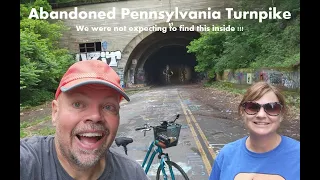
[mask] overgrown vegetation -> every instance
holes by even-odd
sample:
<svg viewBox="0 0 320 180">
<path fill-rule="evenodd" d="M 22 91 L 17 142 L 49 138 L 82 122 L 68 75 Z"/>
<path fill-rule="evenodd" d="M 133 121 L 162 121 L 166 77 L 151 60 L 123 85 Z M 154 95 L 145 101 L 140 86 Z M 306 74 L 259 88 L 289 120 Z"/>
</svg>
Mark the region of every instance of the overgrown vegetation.
<svg viewBox="0 0 320 180">
<path fill-rule="evenodd" d="M 247 86 L 243 87 L 238 87 L 234 88 L 235 84 L 228 82 L 214 81 L 212 82 L 208 82 L 204 84 L 204 87 L 213 87 L 217 89 L 230 92 L 236 94 L 241 95 L 245 93 L 246 89 Z"/>
<path fill-rule="evenodd" d="M 209 82 L 204 84 L 205 87 L 212 87 L 220 90 L 227 91 L 231 93 L 239 95 L 243 95 L 247 89 L 248 86 L 250 86 L 250 84 L 246 84 L 242 85 L 230 83 L 231 82 L 225 82 L 215 81 L 213 82 Z M 285 97 L 287 105 L 295 109 L 300 109 L 300 94 L 299 92 L 284 90 L 282 90 L 282 92 Z"/>
<path fill-rule="evenodd" d="M 125 0 L 48 0 L 48 2 L 51 6 L 53 8 L 73 7 L 75 6 L 91 4 L 100 3 L 112 2 L 121 1 L 127 1 Z M 20 0 L 21 5 L 22 4 L 31 3 L 35 2 L 35 0 Z"/>
<path fill-rule="evenodd" d="M 20 122 L 20 138 L 23 138 L 28 136 L 39 135 L 45 135 L 54 134 L 55 132 L 55 131 L 54 127 L 48 127 L 42 128 L 38 130 L 32 131 L 29 129 L 31 128 L 47 121 L 51 120 L 51 116 L 48 115 L 47 117 L 40 119 L 31 120 L 27 121 Z"/>
<path fill-rule="evenodd" d="M 55 90 L 58 85 L 59 80 L 68 67 L 75 61 L 73 57 L 68 50 L 59 47 L 59 41 L 62 36 L 63 31 L 67 30 L 67 29 L 60 20 L 53 23 L 46 20 L 42 20 L 28 19 L 31 8 L 35 8 L 39 11 L 39 7 L 43 7 L 48 12 L 52 11 L 51 7 L 46 0 L 37 0 L 32 3 L 28 3 L 20 4 L 20 106 L 24 107 L 27 106 L 33 106 L 38 105 L 54 97 Z"/>
<path fill-rule="evenodd" d="M 195 67 L 195 71 L 200 72 L 207 72 L 209 78 L 214 78 L 216 74 L 220 74 L 227 69 L 251 68 L 272 67 L 293 68 L 291 67 L 300 61 L 300 4 L 299 0 L 262 0 L 258 1 L 250 0 L 239 0 L 239 10 L 247 11 L 251 11 L 258 7 L 268 12 L 268 7 L 277 7 L 277 10 L 282 11 L 290 11 L 292 17 L 288 20 L 284 19 L 272 20 L 265 20 L 260 23 L 255 20 L 232 20 L 224 22 L 223 24 L 235 27 L 244 27 L 244 31 L 227 32 L 221 31 L 211 31 L 202 33 L 200 38 L 192 41 L 189 46 L 187 46 L 189 53 L 194 53 L 197 60 L 197 66 Z"/>
</svg>

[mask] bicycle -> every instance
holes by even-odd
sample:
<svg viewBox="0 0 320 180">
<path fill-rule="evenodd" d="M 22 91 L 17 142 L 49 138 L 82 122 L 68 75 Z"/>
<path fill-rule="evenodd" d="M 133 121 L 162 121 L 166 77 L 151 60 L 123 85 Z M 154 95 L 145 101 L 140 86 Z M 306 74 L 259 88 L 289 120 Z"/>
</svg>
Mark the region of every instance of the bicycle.
<svg viewBox="0 0 320 180">
<path fill-rule="evenodd" d="M 135 128 L 136 131 L 144 132 L 145 137 L 147 131 L 153 129 L 154 133 L 154 140 L 150 144 L 147 152 L 145 156 L 142 165 L 147 175 L 154 158 L 158 153 L 158 159 L 160 159 L 160 164 L 157 170 L 156 180 L 160 180 L 160 172 L 165 180 L 171 177 L 172 180 L 180 179 L 189 180 L 188 176 L 180 166 L 176 163 L 170 160 L 169 154 L 164 152 L 162 150 L 170 147 L 177 146 L 181 128 L 181 124 L 175 123 L 175 121 L 180 117 L 179 113 L 173 121 L 162 121 L 161 125 L 155 126 L 151 126 L 147 123 L 142 127 Z M 115 142 L 118 147 L 122 145 L 127 156 L 127 145 L 133 142 L 133 138 L 123 137 L 115 137 Z M 178 171 L 182 177 L 175 175 Z M 169 173 L 166 172 L 167 169 L 169 169 Z M 154 150 L 151 155 L 151 151 Z"/>
</svg>

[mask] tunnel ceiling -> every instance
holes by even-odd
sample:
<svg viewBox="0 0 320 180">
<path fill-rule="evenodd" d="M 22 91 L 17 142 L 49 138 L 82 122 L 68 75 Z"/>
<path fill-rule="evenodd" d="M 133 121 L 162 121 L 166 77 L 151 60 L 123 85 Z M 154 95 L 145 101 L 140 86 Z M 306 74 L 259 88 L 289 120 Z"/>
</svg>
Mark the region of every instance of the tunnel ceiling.
<svg viewBox="0 0 320 180">
<path fill-rule="evenodd" d="M 200 34 L 197 32 L 169 32 L 165 33 L 159 32 L 155 32 L 147 37 L 136 46 L 129 57 L 129 61 L 136 59 L 138 63 L 128 68 L 134 69 L 136 75 L 139 70 L 143 69 L 144 78 L 135 78 L 135 80 L 143 79 L 144 82 L 135 82 L 138 83 L 143 83 L 151 85 L 175 84 L 192 82 L 196 78 L 196 74 L 194 71 L 194 67 L 196 64 L 196 60 L 194 54 L 187 53 L 187 49 L 186 47 L 191 41 L 200 37 Z M 169 65 L 170 70 L 173 74 L 169 77 L 165 70 L 167 65 Z M 128 64 L 132 64 L 130 61 Z"/>
</svg>

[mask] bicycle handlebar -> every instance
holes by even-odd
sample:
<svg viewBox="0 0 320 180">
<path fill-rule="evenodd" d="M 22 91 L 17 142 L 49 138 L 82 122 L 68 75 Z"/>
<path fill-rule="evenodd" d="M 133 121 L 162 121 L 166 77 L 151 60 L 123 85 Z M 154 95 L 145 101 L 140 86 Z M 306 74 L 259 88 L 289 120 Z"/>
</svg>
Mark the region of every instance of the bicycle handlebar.
<svg viewBox="0 0 320 180">
<path fill-rule="evenodd" d="M 146 129 L 145 127 L 137 127 L 139 128 L 135 128 L 136 131 Z"/>
<path fill-rule="evenodd" d="M 137 131 L 141 130 L 145 132 L 146 131 L 150 131 L 151 129 L 152 128 L 156 126 L 151 126 L 148 124 L 144 124 L 144 127 L 138 127 L 134 129 Z M 161 125 L 163 125 L 167 126 L 175 123 L 175 121 L 179 118 L 180 114 L 177 114 L 176 118 L 172 121 L 161 121 Z"/>
<path fill-rule="evenodd" d="M 138 127 L 134 129 L 137 131 L 141 130 L 144 131 L 150 131 L 152 127 L 153 129 L 153 126 L 151 126 L 148 124 L 144 124 L 144 127 Z"/>
</svg>

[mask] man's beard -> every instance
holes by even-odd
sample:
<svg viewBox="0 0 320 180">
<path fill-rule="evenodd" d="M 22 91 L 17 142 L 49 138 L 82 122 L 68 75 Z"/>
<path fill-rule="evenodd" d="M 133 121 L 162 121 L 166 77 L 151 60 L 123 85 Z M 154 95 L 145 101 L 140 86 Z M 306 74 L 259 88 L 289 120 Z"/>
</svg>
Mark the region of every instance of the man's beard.
<svg viewBox="0 0 320 180">
<path fill-rule="evenodd" d="M 109 147 L 107 143 L 107 138 L 110 134 L 109 130 L 101 125 L 95 124 L 91 124 L 85 128 L 74 128 L 72 132 L 70 138 L 71 139 L 70 143 L 73 144 L 74 138 L 79 138 L 75 135 L 80 131 L 83 131 L 83 129 L 93 129 L 98 130 L 96 129 L 102 130 L 102 129 L 106 132 L 103 138 L 105 139 L 101 147 L 92 151 L 88 150 L 80 149 L 69 148 L 68 146 L 64 145 L 63 139 L 59 134 L 56 138 L 59 150 L 64 158 L 78 169 L 80 170 L 84 170 L 94 166 L 99 162 L 102 157 L 103 159 Z M 59 131 L 58 128 L 57 131 Z"/>
</svg>

